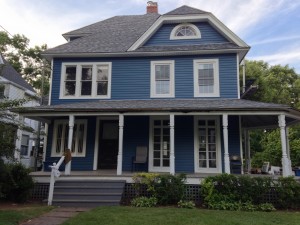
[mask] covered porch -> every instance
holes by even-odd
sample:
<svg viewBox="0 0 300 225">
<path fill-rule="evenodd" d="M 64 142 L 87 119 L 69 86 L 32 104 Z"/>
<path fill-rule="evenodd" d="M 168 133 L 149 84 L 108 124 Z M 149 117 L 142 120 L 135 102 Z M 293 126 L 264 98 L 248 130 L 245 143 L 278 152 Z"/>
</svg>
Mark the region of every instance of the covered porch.
<svg viewBox="0 0 300 225">
<path fill-rule="evenodd" d="M 271 104 L 235 99 L 194 99 L 170 100 L 124 100 L 96 101 L 80 103 L 73 103 L 22 109 L 21 114 L 25 117 L 36 119 L 48 123 L 48 143 L 45 143 L 45 153 L 44 160 L 58 160 L 62 152 L 53 152 L 55 141 L 55 127 L 61 126 L 56 122 L 62 120 L 66 125 L 61 125 L 63 133 L 68 137 L 64 137 L 65 142 L 61 145 L 61 149 L 66 148 L 71 149 L 74 158 L 65 166 L 65 175 L 69 175 L 82 170 L 87 170 L 86 174 L 92 174 L 100 169 L 101 140 L 100 136 L 114 137 L 114 146 L 110 148 L 115 158 L 115 167 L 112 171 L 118 176 L 130 174 L 132 169 L 132 159 L 135 155 L 136 146 L 146 146 L 148 150 L 148 162 L 143 170 L 150 172 L 164 172 L 172 174 L 183 172 L 187 174 L 198 176 L 210 175 L 222 173 L 231 173 L 231 166 L 230 157 L 234 155 L 240 156 L 240 162 L 243 162 L 243 151 L 249 152 L 248 145 L 242 145 L 242 135 L 245 134 L 246 141 L 248 129 L 275 127 L 280 127 L 282 150 L 282 165 L 283 177 L 292 175 L 287 136 L 287 127 L 299 121 L 300 113 L 294 109 L 285 105 Z M 104 125 L 106 121 L 114 121 L 114 125 Z M 251 167 L 247 156 L 247 170 Z M 82 146 L 86 146 L 85 150 L 78 147 L 82 141 Z M 86 124 L 82 122 L 75 122 L 87 120 Z M 241 165 L 240 173 L 244 173 Z M 82 133 L 77 131 L 82 127 Z M 89 137 L 91 141 L 82 137 Z"/>
</svg>

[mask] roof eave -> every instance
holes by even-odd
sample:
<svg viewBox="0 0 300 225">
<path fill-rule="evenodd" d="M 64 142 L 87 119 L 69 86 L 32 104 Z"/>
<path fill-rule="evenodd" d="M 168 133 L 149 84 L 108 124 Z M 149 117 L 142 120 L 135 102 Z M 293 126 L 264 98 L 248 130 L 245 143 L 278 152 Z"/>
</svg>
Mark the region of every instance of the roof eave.
<svg viewBox="0 0 300 225">
<path fill-rule="evenodd" d="M 246 55 L 250 48 L 251 47 L 244 47 L 246 48 L 242 48 L 234 49 L 236 48 L 229 49 L 207 50 L 182 51 L 165 51 L 141 52 L 135 51 L 127 52 L 105 53 L 102 52 L 98 53 L 42 53 L 42 56 L 49 60 L 51 60 L 56 57 L 65 58 L 72 57 L 76 58 L 85 57 L 127 57 L 148 56 L 161 56 L 190 55 L 209 54 L 213 54 L 234 53 L 238 53 L 242 55 L 241 59 L 242 58 Z"/>
</svg>

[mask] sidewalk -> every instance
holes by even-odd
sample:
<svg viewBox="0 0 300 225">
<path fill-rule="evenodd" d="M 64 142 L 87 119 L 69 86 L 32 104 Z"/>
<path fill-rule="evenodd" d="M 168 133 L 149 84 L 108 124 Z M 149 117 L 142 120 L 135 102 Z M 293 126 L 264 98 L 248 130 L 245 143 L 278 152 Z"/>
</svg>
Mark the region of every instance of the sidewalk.
<svg viewBox="0 0 300 225">
<path fill-rule="evenodd" d="M 83 212 L 91 210 L 93 208 L 85 208 L 65 207 L 58 207 L 60 208 L 56 208 L 50 212 L 43 215 L 37 218 L 32 219 L 22 223 L 19 225 L 59 225 L 63 223 L 65 221 L 81 212 Z"/>
</svg>

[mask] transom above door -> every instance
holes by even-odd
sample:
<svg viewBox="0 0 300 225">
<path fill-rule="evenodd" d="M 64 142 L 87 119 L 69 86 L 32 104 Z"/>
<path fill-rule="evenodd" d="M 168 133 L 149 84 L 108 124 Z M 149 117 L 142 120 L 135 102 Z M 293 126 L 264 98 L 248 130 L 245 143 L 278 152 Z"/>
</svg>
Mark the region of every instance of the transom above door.
<svg viewBox="0 0 300 225">
<path fill-rule="evenodd" d="M 149 169 L 150 171 L 159 172 L 169 172 L 170 168 L 170 133 L 169 120 L 168 118 L 156 117 L 158 118 L 154 117 L 150 119 L 150 145 L 149 150 L 150 148 L 149 155 Z"/>
<path fill-rule="evenodd" d="M 195 154 L 194 153 L 195 159 L 195 172 L 212 173 L 217 173 L 221 172 L 221 155 L 220 138 L 219 125 L 219 121 L 218 117 L 195 117 L 194 124 L 194 134 L 195 134 L 194 138 Z"/>
</svg>

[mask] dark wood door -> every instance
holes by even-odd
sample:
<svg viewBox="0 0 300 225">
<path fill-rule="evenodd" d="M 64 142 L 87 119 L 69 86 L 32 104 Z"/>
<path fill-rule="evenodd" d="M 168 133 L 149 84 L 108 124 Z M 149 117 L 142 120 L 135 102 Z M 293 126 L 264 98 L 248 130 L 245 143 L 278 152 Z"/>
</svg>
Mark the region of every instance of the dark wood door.
<svg viewBox="0 0 300 225">
<path fill-rule="evenodd" d="M 99 141 L 98 158 L 98 169 L 116 169 L 117 167 L 118 144 L 118 121 L 114 120 L 104 120 L 100 121 Z"/>
</svg>

